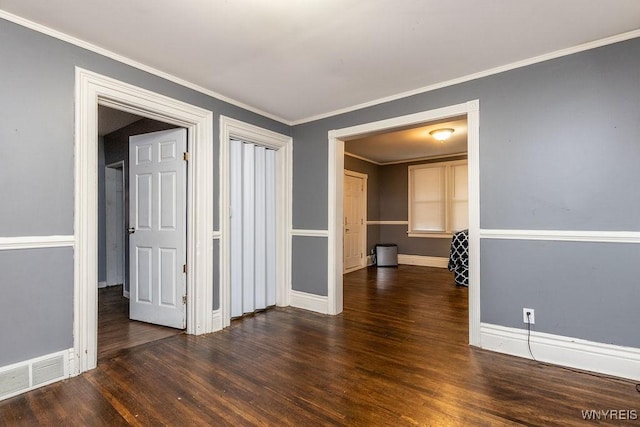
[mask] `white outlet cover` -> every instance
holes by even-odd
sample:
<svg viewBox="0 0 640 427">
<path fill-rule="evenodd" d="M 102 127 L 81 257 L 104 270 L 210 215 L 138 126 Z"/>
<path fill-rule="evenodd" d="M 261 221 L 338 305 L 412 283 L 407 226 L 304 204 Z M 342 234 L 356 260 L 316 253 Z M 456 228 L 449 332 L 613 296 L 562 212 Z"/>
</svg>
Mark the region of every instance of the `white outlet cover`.
<svg viewBox="0 0 640 427">
<path fill-rule="evenodd" d="M 532 324 L 535 324 L 535 313 L 534 309 L 527 308 L 523 308 L 523 321 L 526 325 L 528 323 Z M 528 311 L 530 314 L 530 316 L 527 316 Z"/>
</svg>

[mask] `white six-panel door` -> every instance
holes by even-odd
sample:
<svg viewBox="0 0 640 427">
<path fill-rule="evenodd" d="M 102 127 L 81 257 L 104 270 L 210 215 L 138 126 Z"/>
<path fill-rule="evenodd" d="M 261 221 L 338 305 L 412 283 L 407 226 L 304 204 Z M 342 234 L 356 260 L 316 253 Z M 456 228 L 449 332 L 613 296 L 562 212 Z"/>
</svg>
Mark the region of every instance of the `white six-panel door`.
<svg viewBox="0 0 640 427">
<path fill-rule="evenodd" d="M 186 327 L 186 307 L 182 297 L 186 295 L 186 273 L 182 270 L 186 263 L 186 162 L 183 158 L 187 143 L 187 129 L 174 129 L 130 137 L 129 152 L 130 224 L 129 234 L 130 250 L 130 319 L 183 329 Z"/>
</svg>

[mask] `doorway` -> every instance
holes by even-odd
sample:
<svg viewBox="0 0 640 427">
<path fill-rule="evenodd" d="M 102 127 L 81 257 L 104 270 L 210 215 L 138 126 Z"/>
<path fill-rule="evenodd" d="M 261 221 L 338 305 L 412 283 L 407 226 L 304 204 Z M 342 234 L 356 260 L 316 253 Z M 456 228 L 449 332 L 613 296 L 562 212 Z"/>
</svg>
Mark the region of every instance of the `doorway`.
<svg viewBox="0 0 640 427">
<path fill-rule="evenodd" d="M 125 271 L 125 241 L 126 237 L 125 232 L 125 176 L 124 161 L 119 161 L 106 165 L 104 173 L 105 203 L 105 209 L 104 213 L 105 221 L 105 249 L 104 253 L 106 266 L 106 287 L 122 285 L 123 291 L 123 296 L 128 296 L 127 285 Z"/>
<path fill-rule="evenodd" d="M 240 280 L 238 276 L 245 273 L 243 264 L 236 262 L 242 259 L 238 256 L 232 256 L 233 248 L 232 219 L 240 220 L 238 198 L 234 197 L 241 191 L 240 168 L 232 169 L 232 145 L 237 150 L 246 149 L 251 152 L 252 148 L 245 148 L 232 141 L 240 141 L 264 148 L 265 154 L 271 150 L 273 175 L 270 179 L 274 181 L 271 187 L 274 193 L 269 197 L 274 204 L 271 208 L 274 218 L 269 237 L 265 234 L 259 238 L 270 244 L 268 251 L 270 258 L 268 264 L 275 266 L 271 281 L 275 278 L 275 285 L 269 292 L 275 291 L 275 306 L 290 306 L 291 254 L 290 232 L 292 221 L 292 138 L 266 129 L 224 116 L 220 117 L 220 175 L 221 193 L 220 216 L 221 231 L 219 236 L 220 240 L 220 271 L 221 327 L 229 326 L 232 318 L 245 309 L 232 308 L 232 300 L 239 301 L 239 294 L 232 296 L 232 282 Z M 270 306 L 274 301 L 273 294 L 268 300 Z M 247 245 L 255 245 L 248 240 Z M 234 228 L 241 227 L 239 223 Z M 249 235 L 255 237 L 255 233 Z M 241 240 L 235 240 L 236 244 Z M 236 206 L 234 210 L 234 199 Z"/>
<path fill-rule="evenodd" d="M 329 248 L 328 271 L 328 314 L 337 314 L 343 311 L 343 244 L 344 234 L 342 224 L 344 213 L 343 199 L 344 191 L 343 175 L 344 171 L 344 149 L 346 140 L 377 132 L 389 131 L 458 116 L 466 116 L 468 128 L 467 151 L 468 155 L 469 211 L 469 344 L 480 346 L 480 296 L 479 193 L 479 101 L 475 100 L 451 106 L 341 129 L 329 132 L 329 233 L 328 244 Z"/>
<path fill-rule="evenodd" d="M 186 128 L 188 132 L 188 145 L 191 149 L 189 170 L 187 176 L 187 319 L 187 334 L 201 334 L 213 331 L 212 309 L 213 305 L 213 246 L 211 238 L 213 234 L 213 143 L 213 112 L 128 84 L 76 67 L 75 161 L 74 272 L 74 357 L 71 368 L 72 376 L 97 367 L 97 344 L 98 290 L 96 285 L 98 273 L 97 251 L 98 209 L 97 191 L 98 151 L 98 104 Z"/>
<path fill-rule="evenodd" d="M 186 151 L 186 130 L 166 123 L 100 106 L 98 112 L 99 157 L 105 165 L 99 172 L 99 190 L 105 193 L 98 196 L 105 201 L 99 204 L 99 265 L 105 265 L 106 287 L 98 291 L 98 359 L 117 351 L 181 333 L 185 325 L 185 306 L 183 300 L 186 275 L 184 271 L 186 232 L 185 216 L 186 212 L 186 165 L 182 153 Z M 136 274 L 136 266 L 146 261 L 150 264 L 146 270 L 153 274 Z M 153 247 L 158 238 L 162 240 L 162 248 Z M 143 242 L 144 251 L 135 250 Z M 132 228 L 138 232 L 127 232 Z"/>
</svg>

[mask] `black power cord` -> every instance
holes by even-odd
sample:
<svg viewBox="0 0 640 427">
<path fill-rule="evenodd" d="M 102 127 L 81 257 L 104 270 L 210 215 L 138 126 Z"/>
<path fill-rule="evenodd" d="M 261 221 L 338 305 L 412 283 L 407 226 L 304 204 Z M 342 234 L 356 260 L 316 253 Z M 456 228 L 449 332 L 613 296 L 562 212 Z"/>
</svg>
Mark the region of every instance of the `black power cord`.
<svg viewBox="0 0 640 427">
<path fill-rule="evenodd" d="M 595 377 L 605 379 L 611 379 L 620 380 L 626 382 L 626 380 L 619 378 L 606 375 L 602 375 L 585 371 L 570 368 L 558 365 L 553 365 L 546 363 L 538 361 L 534 356 L 532 352 L 530 339 L 531 337 L 531 312 L 526 312 L 527 320 L 527 340 L 528 350 L 531 357 L 534 361 L 542 365 L 547 366 L 559 368 L 572 372 L 589 375 Z M 640 383 L 635 385 L 636 391 L 640 393 Z"/>
</svg>

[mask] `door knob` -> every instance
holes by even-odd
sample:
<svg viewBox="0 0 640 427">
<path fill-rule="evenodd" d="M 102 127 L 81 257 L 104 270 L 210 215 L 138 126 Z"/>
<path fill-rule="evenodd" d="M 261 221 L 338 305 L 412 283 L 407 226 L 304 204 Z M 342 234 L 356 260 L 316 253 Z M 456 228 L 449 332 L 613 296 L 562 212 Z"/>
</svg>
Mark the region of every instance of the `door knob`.
<svg viewBox="0 0 640 427">
<path fill-rule="evenodd" d="M 131 234 L 135 233 L 135 227 L 132 227 L 128 228 L 128 233 Z"/>
</svg>

